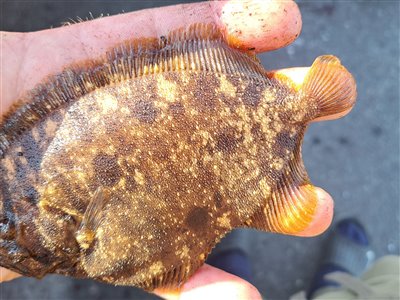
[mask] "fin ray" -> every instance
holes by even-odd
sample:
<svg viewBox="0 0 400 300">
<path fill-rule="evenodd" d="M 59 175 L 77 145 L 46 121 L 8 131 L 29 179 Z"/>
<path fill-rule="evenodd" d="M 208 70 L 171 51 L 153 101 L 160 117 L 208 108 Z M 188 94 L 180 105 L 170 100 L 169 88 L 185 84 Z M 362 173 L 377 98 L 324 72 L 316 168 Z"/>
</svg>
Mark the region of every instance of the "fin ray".
<svg viewBox="0 0 400 300">
<path fill-rule="evenodd" d="M 106 203 L 107 196 L 105 191 L 102 186 L 98 187 L 93 196 L 92 199 L 87 207 L 80 225 L 78 230 L 76 234 L 76 238 L 80 246 L 84 249 L 89 248 L 93 241 L 95 237 L 95 233 L 102 221 L 103 209 Z"/>
<path fill-rule="evenodd" d="M 208 24 L 196 24 L 171 32 L 167 37 L 153 38 L 145 38 L 129 40 L 112 48 L 103 57 L 69 65 L 64 71 L 59 74 L 51 76 L 42 84 L 38 85 L 23 98 L 16 102 L 7 113 L 0 117 L 0 157 L 5 153 L 17 136 L 66 103 L 70 103 L 87 94 L 99 88 L 118 82 L 147 75 L 185 70 L 202 72 L 210 71 L 228 74 L 238 74 L 250 80 L 267 81 L 262 65 L 250 56 L 228 46 L 222 34 L 214 23 Z"/>
<path fill-rule="evenodd" d="M 316 102 L 316 112 L 313 117 L 313 121 L 320 119 L 329 119 L 344 115 L 352 108 L 355 102 L 357 94 L 355 81 L 351 74 L 341 64 L 340 60 L 334 56 L 330 55 L 325 55 L 317 58 L 314 62 L 306 76 L 301 91 L 306 98 Z"/>
</svg>

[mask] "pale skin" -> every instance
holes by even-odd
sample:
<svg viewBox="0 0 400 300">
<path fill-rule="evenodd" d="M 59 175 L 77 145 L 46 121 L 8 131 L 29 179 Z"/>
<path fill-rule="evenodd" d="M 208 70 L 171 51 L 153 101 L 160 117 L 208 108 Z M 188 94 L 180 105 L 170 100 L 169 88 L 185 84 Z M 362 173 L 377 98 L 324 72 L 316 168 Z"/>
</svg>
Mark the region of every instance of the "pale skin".
<svg viewBox="0 0 400 300">
<path fill-rule="evenodd" d="M 129 38 L 165 36 L 169 31 L 194 23 L 215 23 L 227 34 L 229 43 L 242 49 L 251 49 L 257 53 L 274 50 L 286 46 L 296 39 L 301 29 L 301 16 L 297 5 L 291 1 L 246 0 L 248 1 L 220 1 L 171 6 L 140 11 L 95 20 L 59 28 L 26 33 L 10 32 L 1 32 L 1 80 L 0 93 L 1 97 L 0 114 L 5 113 L 13 103 L 49 75 L 60 72 L 67 65 L 91 58 L 95 58 L 102 54 L 110 47 Z M 240 278 L 205 264 L 178 291 L 155 290 L 155 293 L 167 299 L 212 299 L 216 298 L 241 299 L 262 299 L 255 287 Z M 318 235 L 326 230 L 332 221 L 333 209 L 333 201 L 330 195 L 320 188 L 316 188 L 319 201 L 314 219 L 304 231 L 294 234 L 306 237 Z M 272 72 L 272 76 L 279 73 L 291 78 L 296 84 L 301 84 L 308 68 L 293 68 Z M 0 282 L 12 280 L 20 275 L 0 267 Z M 342 114 L 323 118 L 330 119 L 344 116 Z"/>
</svg>

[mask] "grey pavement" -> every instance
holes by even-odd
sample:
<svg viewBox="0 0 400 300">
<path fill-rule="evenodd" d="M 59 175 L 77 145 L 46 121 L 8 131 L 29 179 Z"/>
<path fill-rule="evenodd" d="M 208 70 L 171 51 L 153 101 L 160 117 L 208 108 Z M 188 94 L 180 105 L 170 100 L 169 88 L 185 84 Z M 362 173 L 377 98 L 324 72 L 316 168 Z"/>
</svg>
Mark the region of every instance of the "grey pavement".
<svg viewBox="0 0 400 300">
<path fill-rule="evenodd" d="M 399 254 L 399 91 L 399 2 L 395 1 L 322 1 L 298 1 L 303 17 L 303 30 L 298 40 L 287 48 L 261 55 L 262 62 L 267 69 L 275 69 L 283 67 L 310 65 L 316 57 L 322 54 L 335 54 L 354 75 L 358 85 L 358 103 L 351 113 L 342 120 L 313 124 L 306 135 L 303 148 L 305 164 L 313 182 L 330 192 L 336 202 L 334 223 L 346 217 L 356 217 L 365 225 L 371 237 L 372 245 L 378 256 L 389 254 Z M 295 292 L 308 286 L 322 256 L 329 232 L 314 238 L 300 238 L 266 233 L 249 230 L 252 249 L 251 256 L 255 278 L 255 286 L 269 299 L 286 299 Z M 2 1 L 1 30 L 16 31 L 30 31 L 59 26 L 61 22 L 90 15 L 112 14 L 174 3 L 178 1 Z M 86 280 L 78 280 L 60 276 L 52 275 L 40 280 L 25 278 L 0 285 L 0 299 L 154 299 L 157 298 L 131 287 L 115 287 Z"/>
</svg>

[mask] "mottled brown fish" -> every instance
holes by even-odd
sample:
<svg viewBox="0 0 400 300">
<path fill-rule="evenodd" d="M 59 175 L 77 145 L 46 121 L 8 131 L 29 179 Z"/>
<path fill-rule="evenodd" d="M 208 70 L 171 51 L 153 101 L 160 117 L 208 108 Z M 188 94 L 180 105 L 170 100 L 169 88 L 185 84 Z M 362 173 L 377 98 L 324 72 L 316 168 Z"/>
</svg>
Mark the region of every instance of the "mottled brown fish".
<svg viewBox="0 0 400 300">
<path fill-rule="evenodd" d="M 69 67 L 60 74 L 53 76 L 20 101 L 0 120 L 0 265 L 24 275 L 39 278 L 49 273 L 55 273 L 98 280 L 119 285 L 132 285 L 148 289 L 179 286 L 200 267 L 215 244 L 232 229 L 243 226 L 272 232 L 291 233 L 302 231 L 310 222 L 316 209 L 316 195 L 304 169 L 300 149 L 304 133 L 310 121 L 347 111 L 353 106 L 356 96 L 355 82 L 349 73 L 334 56 L 322 56 L 316 59 L 301 87 L 297 88 L 285 80 L 269 76 L 254 56 L 229 47 L 213 25 L 193 25 L 188 29 L 175 31 L 165 38 L 129 41 L 109 51 L 104 58 Z"/>
</svg>

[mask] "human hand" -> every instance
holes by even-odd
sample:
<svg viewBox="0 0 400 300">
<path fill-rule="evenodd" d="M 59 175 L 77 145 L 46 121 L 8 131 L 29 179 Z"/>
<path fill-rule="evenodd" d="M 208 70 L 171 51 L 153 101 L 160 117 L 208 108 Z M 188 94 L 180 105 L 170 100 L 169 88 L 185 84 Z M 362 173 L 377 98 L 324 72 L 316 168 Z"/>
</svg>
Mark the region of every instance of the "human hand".
<svg viewBox="0 0 400 300">
<path fill-rule="evenodd" d="M 172 30 L 193 23 L 216 23 L 219 28 L 227 33 L 228 40 L 231 45 L 243 49 L 253 49 L 258 53 L 277 49 L 291 43 L 299 34 L 301 27 L 301 19 L 299 11 L 295 3 L 290 1 L 220 1 L 171 6 L 134 12 L 53 29 L 26 33 L 1 32 L 1 37 L 3 42 L 1 59 L 2 69 L 2 79 L 0 115 L 8 110 L 10 106 L 26 92 L 31 89 L 48 75 L 60 72 L 65 66 L 75 62 L 98 57 L 110 47 L 127 39 L 165 35 Z M 252 295 L 253 300 L 260 296 L 255 288 L 240 278 L 206 265 L 201 268 L 179 291 L 181 297 L 204 298 L 208 295 L 226 295 L 230 291 L 236 294 L 236 298 L 246 298 L 242 295 Z M 324 231 L 331 223 L 333 207 L 333 200 L 325 191 L 316 188 L 319 201 L 314 219 L 304 231 L 295 234 L 299 236 L 314 236 Z M 308 68 L 297 68 L 289 70 L 278 71 L 272 74 L 283 74 L 297 83 L 301 83 Z M 18 274 L 0 268 L 0 282 L 14 279 Z M 175 295 L 158 289 L 156 294 L 169 298 Z"/>
<path fill-rule="evenodd" d="M 21 276 L 20 274 L 13 272 L 4 268 L 0 267 L 0 283 L 3 282 L 9 281 Z"/>
</svg>

